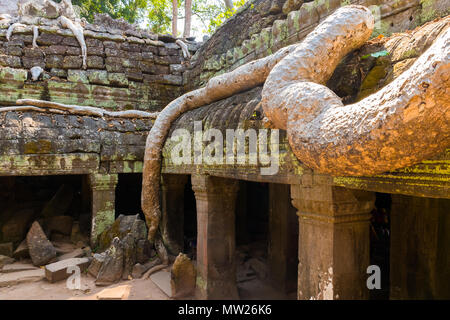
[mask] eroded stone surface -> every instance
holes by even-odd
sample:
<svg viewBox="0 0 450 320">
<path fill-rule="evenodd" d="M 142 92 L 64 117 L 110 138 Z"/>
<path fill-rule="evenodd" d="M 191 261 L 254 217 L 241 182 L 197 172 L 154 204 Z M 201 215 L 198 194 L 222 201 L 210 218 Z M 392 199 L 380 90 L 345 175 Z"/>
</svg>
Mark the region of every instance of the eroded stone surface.
<svg viewBox="0 0 450 320">
<path fill-rule="evenodd" d="M 51 242 L 47 238 L 40 225 L 37 221 L 35 221 L 28 232 L 26 239 L 27 241 L 27 245 L 29 249 L 29 253 L 33 262 L 34 266 L 40 266 L 44 265 L 56 257 L 56 251 Z"/>
</svg>

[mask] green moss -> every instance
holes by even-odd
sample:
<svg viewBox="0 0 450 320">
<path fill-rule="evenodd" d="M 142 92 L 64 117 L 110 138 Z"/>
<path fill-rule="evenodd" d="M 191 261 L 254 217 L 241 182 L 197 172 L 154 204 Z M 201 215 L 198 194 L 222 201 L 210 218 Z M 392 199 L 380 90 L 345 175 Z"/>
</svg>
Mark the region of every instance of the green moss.
<svg viewBox="0 0 450 320">
<path fill-rule="evenodd" d="M 51 141 L 43 140 L 38 140 L 37 142 L 31 141 L 33 142 L 29 142 L 24 145 L 24 154 L 47 154 L 52 152 L 52 145 Z"/>
</svg>

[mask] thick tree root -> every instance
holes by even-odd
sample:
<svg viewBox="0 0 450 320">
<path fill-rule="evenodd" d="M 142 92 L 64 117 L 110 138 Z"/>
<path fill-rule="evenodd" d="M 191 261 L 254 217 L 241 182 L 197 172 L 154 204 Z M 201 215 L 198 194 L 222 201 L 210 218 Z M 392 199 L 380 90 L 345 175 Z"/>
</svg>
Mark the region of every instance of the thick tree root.
<svg viewBox="0 0 450 320">
<path fill-rule="evenodd" d="M 87 69 L 87 49 L 84 37 L 83 28 L 80 24 L 76 23 L 75 25 L 71 20 L 64 16 L 60 16 L 60 20 L 62 27 L 70 29 L 78 41 L 80 45 L 82 53 L 83 63 L 83 69 Z"/>
<path fill-rule="evenodd" d="M 344 106 L 340 98 L 324 85 L 343 56 L 358 46 L 354 41 L 353 30 L 348 30 L 345 26 L 339 27 L 338 19 L 346 17 L 337 15 L 334 19 L 325 21 L 301 43 L 294 53 L 285 58 L 273 69 L 264 85 L 262 93 L 262 106 L 267 117 L 277 128 L 286 129 L 290 145 L 295 155 L 302 163 L 319 172 L 334 175 L 372 175 L 412 165 L 444 151 L 450 144 L 450 27 L 443 31 L 427 51 L 419 57 L 411 67 L 391 83 L 372 95 L 354 104 Z M 359 21 L 363 29 L 365 18 Z M 354 17 L 353 22 L 358 21 L 359 17 Z"/>
<path fill-rule="evenodd" d="M 37 39 L 39 35 L 39 30 L 37 26 L 33 26 L 33 37 L 32 46 L 34 49 L 38 48 L 37 41 Z"/>
<path fill-rule="evenodd" d="M 127 118 L 147 118 L 154 119 L 158 116 L 159 112 L 151 113 L 138 110 L 132 110 L 113 112 L 109 111 L 99 108 L 87 106 L 69 105 L 48 101 L 41 100 L 27 99 L 20 99 L 16 101 L 16 105 L 24 105 L 38 107 L 38 110 L 29 110 L 31 111 L 50 112 L 54 112 L 55 109 L 69 114 L 90 116 L 97 117 Z M 0 108 L 0 112 L 13 111 L 24 111 L 23 107 L 10 107 L 6 108 Z"/>
<path fill-rule="evenodd" d="M 330 77 L 339 62 L 346 54 L 362 45 L 371 35 L 374 24 L 373 16 L 367 8 L 360 6 L 346 6 L 337 10 L 325 20 L 299 44 L 287 47 L 268 57 L 251 62 L 223 75 L 210 79 L 206 86 L 186 94 L 171 102 L 159 115 L 147 138 L 144 162 L 142 199 L 142 207 L 149 229 L 149 241 L 153 243 L 161 215 L 159 202 L 161 163 L 161 150 L 172 123 L 184 112 L 216 101 L 265 83 L 262 93 L 262 103 L 266 116 L 275 128 L 286 129 L 291 147 L 299 160 L 317 171 L 337 175 L 358 175 L 379 173 L 413 164 L 443 150 L 449 143 L 450 114 L 449 109 L 449 31 L 445 32 L 425 54 L 405 73 L 379 92 L 356 104 L 345 107 L 337 96 L 323 85 Z M 417 127 L 428 133 L 417 137 Z"/>
<path fill-rule="evenodd" d="M 168 133 L 172 124 L 182 113 L 228 97 L 232 95 L 255 87 L 264 83 L 274 66 L 284 58 L 295 52 L 300 44 L 295 44 L 281 49 L 274 54 L 239 67 L 231 72 L 220 75 L 209 80 L 205 87 L 190 92 L 176 99 L 163 109 L 157 118 L 147 138 L 144 161 L 143 174 L 143 184 L 141 202 L 146 221 L 149 228 L 148 237 L 149 241 L 153 243 L 160 219 L 161 214 L 159 201 L 161 165 L 161 151 Z M 362 45 L 369 37 L 374 24 L 372 15 L 368 9 L 360 6 L 348 6 L 338 10 L 323 22 L 328 24 L 339 17 L 339 27 L 349 31 L 354 38 L 348 39 L 354 44 L 349 49 Z M 360 25 L 363 19 L 367 19 L 365 26 Z M 351 32 L 356 28 L 359 32 Z M 321 28 L 322 24 L 317 27 Z"/>
<path fill-rule="evenodd" d="M 182 52 L 185 59 L 189 59 L 191 56 L 191 55 L 186 44 L 182 41 L 180 40 L 176 40 L 176 44 L 182 49 Z"/>
</svg>

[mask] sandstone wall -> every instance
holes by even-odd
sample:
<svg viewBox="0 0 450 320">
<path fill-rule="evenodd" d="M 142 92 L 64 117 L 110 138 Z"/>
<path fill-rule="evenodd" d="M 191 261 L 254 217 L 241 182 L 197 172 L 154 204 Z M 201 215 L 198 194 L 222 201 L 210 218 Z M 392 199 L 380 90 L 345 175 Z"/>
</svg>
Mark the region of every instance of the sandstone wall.
<svg viewBox="0 0 450 320">
<path fill-rule="evenodd" d="M 10 41 L 5 40 L 9 23 L 2 23 L 0 19 L 0 105 L 13 105 L 18 98 L 33 98 L 71 104 L 88 105 L 117 110 L 134 109 L 155 111 L 160 110 L 168 103 L 183 93 L 183 76 L 186 62 L 178 45 L 173 43 L 173 39 L 167 38 L 167 42 L 160 41 L 153 35 L 140 34 L 139 32 L 120 32 L 99 26 L 87 25 L 84 34 L 87 47 L 87 70 L 83 70 L 80 45 L 69 29 L 62 29 L 55 24 L 47 26 L 39 26 L 38 48 L 32 49 L 32 26 L 16 27 Z M 32 82 L 29 70 L 35 66 L 41 66 L 45 71 L 38 82 Z M 195 52 L 195 46 L 189 44 L 189 48 Z"/>
<path fill-rule="evenodd" d="M 272 1 L 256 1 L 250 2 L 246 9 L 239 13 L 216 32 L 201 48 L 193 58 L 188 75 L 190 89 L 202 86 L 212 77 L 232 70 L 253 60 L 267 56 L 288 45 L 301 41 L 317 25 L 340 6 L 351 4 L 360 4 L 371 8 L 375 16 L 381 17 L 376 25 L 373 36 L 383 35 L 388 36 L 394 33 L 414 28 L 437 17 L 444 16 L 450 12 L 450 0 L 318 0 L 303 2 L 299 10 L 296 6 L 289 7 L 293 10 L 286 15 L 282 13 L 271 15 L 267 12 L 258 16 L 258 7 L 265 8 Z M 243 17 L 247 17 L 250 13 L 255 14 L 256 19 L 262 21 L 255 24 L 250 28 L 241 21 Z M 229 43 L 225 46 L 219 44 L 223 42 Z M 231 42 L 227 39 L 237 39 Z"/>
<path fill-rule="evenodd" d="M 31 155 L 38 161 L 44 161 L 35 165 L 35 170 L 42 170 L 41 174 L 46 174 L 46 169 L 49 173 L 61 165 L 57 162 L 54 169 L 52 163 L 45 163 L 44 159 L 51 154 L 53 160 L 59 158 L 64 159 L 66 168 L 70 172 L 73 168 L 73 173 L 77 173 L 77 167 L 71 162 L 76 161 L 83 162 L 93 158 L 93 166 L 98 168 L 100 162 L 103 171 L 108 172 L 127 171 L 124 166 L 130 165 L 130 171 L 141 171 L 146 138 L 152 125 L 152 119 L 118 119 L 96 118 L 85 116 L 55 114 L 32 112 L 0 112 L 0 167 L 7 167 L 13 163 L 17 164 L 10 171 L 17 170 L 16 174 L 21 176 L 21 170 L 29 170 L 29 164 L 20 165 L 20 158 Z M 139 168 L 133 168 L 136 161 L 140 162 Z M 90 167 L 87 165 L 78 169 L 86 169 Z"/>
</svg>

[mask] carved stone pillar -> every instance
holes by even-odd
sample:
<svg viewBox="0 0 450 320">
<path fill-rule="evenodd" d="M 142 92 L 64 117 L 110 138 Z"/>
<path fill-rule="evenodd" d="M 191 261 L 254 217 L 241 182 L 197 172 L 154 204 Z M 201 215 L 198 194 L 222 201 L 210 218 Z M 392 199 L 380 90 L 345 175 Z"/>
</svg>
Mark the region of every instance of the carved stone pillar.
<svg viewBox="0 0 450 320">
<path fill-rule="evenodd" d="M 369 265 L 370 251 L 369 226 L 370 213 L 374 205 L 375 195 L 371 192 L 361 191 L 332 186 L 327 178 L 313 177 L 310 182 L 299 185 L 291 185 L 291 196 L 293 200 L 293 205 L 298 209 L 299 223 L 299 255 L 298 278 L 298 299 L 368 299 L 368 290 L 366 286 L 367 275 L 366 270 Z"/>
<path fill-rule="evenodd" d="M 450 299 L 450 199 L 436 199 L 397 195 L 393 194 L 391 210 L 391 237 L 390 260 L 390 299 Z"/>
<path fill-rule="evenodd" d="M 162 174 L 162 201 L 161 205 L 162 211 L 162 216 L 160 226 L 161 233 L 164 244 L 171 254 L 176 255 L 184 250 L 184 192 L 188 177 L 187 175 Z"/>
<path fill-rule="evenodd" d="M 103 231 L 114 223 L 115 217 L 115 189 L 118 182 L 118 174 L 91 174 L 89 177 L 89 183 L 92 195 L 91 198 L 92 223 L 91 232 L 91 246 L 95 247 L 97 243 L 98 237 Z"/>
<path fill-rule="evenodd" d="M 269 273 L 271 282 L 273 286 L 286 293 L 295 291 L 297 287 L 298 247 L 298 218 L 296 214 L 296 209 L 291 205 L 290 186 L 285 184 L 269 184 L 269 234 L 268 255 Z"/>
<path fill-rule="evenodd" d="M 238 181 L 229 179 L 199 175 L 193 175 L 191 180 L 196 199 L 198 232 L 197 241 L 197 283 L 196 294 L 199 299 L 237 299 L 238 295 L 236 283 L 235 244 L 235 205 L 238 188 Z"/>
</svg>

